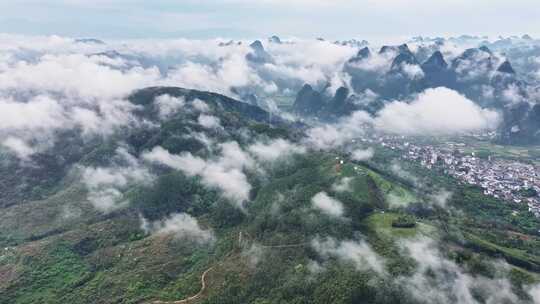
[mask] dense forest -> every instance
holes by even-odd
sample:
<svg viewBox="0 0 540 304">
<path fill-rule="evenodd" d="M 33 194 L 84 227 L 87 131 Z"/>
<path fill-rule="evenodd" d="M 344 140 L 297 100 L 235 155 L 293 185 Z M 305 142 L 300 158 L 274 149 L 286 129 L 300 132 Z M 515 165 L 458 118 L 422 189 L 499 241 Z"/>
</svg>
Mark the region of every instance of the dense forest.
<svg viewBox="0 0 540 304">
<path fill-rule="evenodd" d="M 306 127 L 278 120 L 270 121 L 267 112 L 215 94 L 171 88 L 152 88 L 134 94 L 130 101 L 141 107 L 139 116 L 160 126 L 133 128 L 108 139 L 79 143 L 72 134 L 65 134 L 67 144 L 39 157 L 40 167 L 22 167 L 7 154 L 1 155 L 3 170 L 12 169 L 27 182 L 17 186 L 9 173 L 1 178 L 2 192 L 0 222 L 0 303 L 149 303 L 181 300 L 196 295 L 189 303 L 471 303 L 533 303 L 532 292 L 540 280 L 540 222 L 524 206 L 511 204 L 483 195 L 481 189 L 462 184 L 436 171 L 428 171 L 412 163 L 400 162 L 401 169 L 415 179 L 397 173 L 390 168 L 397 158 L 392 151 L 377 150 L 371 160 L 353 161 L 347 152 L 339 149 L 300 149 Z M 153 100 L 162 95 L 184 99 L 190 110 L 179 111 L 161 120 Z M 105 196 L 84 178 L 110 172 L 116 181 L 121 171 L 126 181 L 106 190 Z M 250 191 L 237 193 L 233 180 L 218 184 L 207 168 L 220 168 L 219 174 L 244 177 Z M 209 130 L 200 123 L 201 109 L 219 121 L 219 127 Z M 97 194 L 114 199 L 110 206 L 96 205 L 92 199 Z M 287 142 L 278 156 L 259 148 Z M 175 165 L 186 159 L 190 165 L 202 163 L 200 167 L 187 170 Z M 57 155 L 69 155 L 60 162 Z M 6 191 L 15 186 L 20 192 Z"/>
</svg>

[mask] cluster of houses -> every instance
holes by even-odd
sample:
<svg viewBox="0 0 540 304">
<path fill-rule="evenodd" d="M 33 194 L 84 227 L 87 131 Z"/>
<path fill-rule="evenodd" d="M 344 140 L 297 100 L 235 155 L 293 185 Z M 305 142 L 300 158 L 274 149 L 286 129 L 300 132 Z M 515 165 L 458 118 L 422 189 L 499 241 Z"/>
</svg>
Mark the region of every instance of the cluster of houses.
<svg viewBox="0 0 540 304">
<path fill-rule="evenodd" d="M 540 167 L 529 164 L 513 161 L 501 159 L 496 159 L 490 156 L 484 157 L 477 157 L 474 152 L 467 154 L 460 149 L 451 149 L 456 147 L 449 146 L 449 148 L 441 149 L 431 146 L 426 146 L 422 147 L 410 144 L 403 157 L 407 159 L 418 161 L 424 166 L 430 169 L 436 167 L 441 169 L 447 174 L 452 176 L 465 183 L 473 185 L 478 185 L 484 189 L 484 194 L 515 203 L 527 203 L 530 211 L 540 218 Z"/>
<path fill-rule="evenodd" d="M 404 138 L 398 137 L 379 137 L 375 141 L 389 149 L 401 151 L 402 158 L 417 162 L 429 169 L 438 169 L 464 183 L 479 186 L 485 190 L 483 194 L 518 204 L 527 204 L 531 213 L 540 218 L 540 166 L 484 155 L 480 156 L 472 152 L 466 152 L 466 144 L 451 142 L 445 143 L 442 147 L 426 144 L 424 145 L 406 142 Z"/>
</svg>

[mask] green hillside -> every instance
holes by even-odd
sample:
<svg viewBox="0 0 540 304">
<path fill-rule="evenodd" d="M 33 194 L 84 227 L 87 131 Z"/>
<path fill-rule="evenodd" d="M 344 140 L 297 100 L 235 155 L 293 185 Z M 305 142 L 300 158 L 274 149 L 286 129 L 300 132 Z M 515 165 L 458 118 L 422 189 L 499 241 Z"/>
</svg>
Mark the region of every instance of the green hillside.
<svg viewBox="0 0 540 304">
<path fill-rule="evenodd" d="M 207 166 L 217 166 L 220 146 L 231 141 L 237 142 L 240 150 L 247 151 L 256 143 L 284 139 L 294 144 L 303 141 L 302 127 L 279 120 L 270 121 L 266 112 L 216 94 L 172 88 L 153 88 L 137 92 L 131 98 L 133 103 L 141 106 L 139 117 L 158 126 L 133 128 L 111 138 L 84 143 L 67 142 L 43 157 L 48 158 L 67 153 L 66 161 L 30 169 L 6 155 L 0 185 L 9 190 L 16 180 L 24 180 L 15 191 L 0 191 L 0 303 L 152 303 L 191 299 L 182 303 L 254 303 L 258 304 L 283 303 L 458 303 L 461 299 L 455 288 L 466 281 L 467 294 L 477 303 L 532 303 L 528 288 L 540 282 L 540 221 L 522 209 L 517 216 L 506 203 L 483 196 L 480 189 L 461 185 L 412 166 L 406 169 L 433 182 L 428 189 L 414 187 L 387 168 L 391 154 L 363 163 L 354 162 L 340 153 L 307 149 L 296 153 L 289 150 L 281 157 L 247 166 L 248 160 L 241 160 L 241 170 L 250 186 L 247 201 L 240 205 L 224 194 L 223 185 L 212 184 L 204 174 L 193 174 L 167 165 L 143 162 L 144 156 L 158 146 L 175 155 L 187 155 L 208 161 Z M 91 198 L 92 190 L 81 172 L 98 172 L 96 168 L 108 168 L 126 173 L 128 182 L 115 184 L 115 208 L 105 212 L 96 208 Z M 193 110 L 182 110 L 164 120 L 159 119 L 153 100 L 163 94 L 184 98 L 188 108 L 198 99 L 209 107 L 208 114 L 218 118 L 221 127 L 209 130 L 196 123 L 201 114 Z M 186 227 L 167 232 L 162 222 L 176 214 L 187 214 L 199 224 L 196 233 Z M 441 187 L 454 193 L 444 207 L 433 203 L 433 192 Z M 429 295 L 422 294 L 427 285 L 439 292 Z M 487 282 L 500 285 L 500 290 L 489 290 Z M 71 145 L 79 145 L 75 154 L 66 152 Z M 134 158 L 117 159 L 126 150 Z M 150 183 L 139 176 L 152 174 Z M 9 174 L 12 167 L 20 174 Z M 503 291 L 512 296 L 503 298 Z"/>
</svg>

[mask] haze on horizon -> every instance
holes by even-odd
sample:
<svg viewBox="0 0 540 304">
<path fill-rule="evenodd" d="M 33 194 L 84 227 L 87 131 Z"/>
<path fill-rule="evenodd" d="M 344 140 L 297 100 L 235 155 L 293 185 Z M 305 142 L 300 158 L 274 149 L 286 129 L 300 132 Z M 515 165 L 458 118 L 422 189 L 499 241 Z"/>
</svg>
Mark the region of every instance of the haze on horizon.
<svg viewBox="0 0 540 304">
<path fill-rule="evenodd" d="M 287 37 L 342 39 L 356 38 L 361 39 L 394 38 L 419 35 L 428 36 L 439 36 L 464 34 L 485 35 L 492 37 L 528 34 L 538 37 L 540 25 L 540 7 L 537 0 L 479 0 L 475 1 L 459 0 L 360 0 L 356 1 L 346 0 L 185 0 L 181 1 L 165 0 L 146 1 L 140 0 L 116 0 L 112 1 L 98 0 L 21 0 L 17 1 L 1 1 L 0 6 L 0 28 L 3 33 L 31 35 L 59 35 L 76 37 L 117 38 L 195 38 L 199 39 L 214 38 L 246 38 L 265 37 L 275 34 Z"/>
</svg>

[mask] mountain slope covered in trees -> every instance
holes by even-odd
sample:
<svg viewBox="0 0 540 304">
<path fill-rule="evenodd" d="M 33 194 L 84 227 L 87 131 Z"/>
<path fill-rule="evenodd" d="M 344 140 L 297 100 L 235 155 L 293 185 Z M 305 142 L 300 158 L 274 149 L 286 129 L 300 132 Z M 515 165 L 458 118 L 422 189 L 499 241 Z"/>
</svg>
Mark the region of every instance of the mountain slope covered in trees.
<svg viewBox="0 0 540 304">
<path fill-rule="evenodd" d="M 201 292 L 201 276 L 205 273 L 205 289 L 189 303 L 532 303 L 540 280 L 540 240 L 538 220 L 524 209 L 482 195 L 481 189 L 460 184 L 448 178 L 407 163 L 400 164 L 402 169 L 415 175 L 415 180 L 396 174 L 392 168 L 396 155 L 381 148 L 371 160 L 356 161 L 342 148 L 319 149 L 308 145 L 307 127 L 274 117 L 260 108 L 213 93 L 168 87 L 154 87 L 137 91 L 129 97 L 138 124 L 107 137 L 87 140 L 74 133 L 63 134 L 52 149 L 35 156 L 30 164 L 6 153 L 1 155 L 4 172 L 14 172 L 1 176 L 0 213 L 0 303 L 146 303 L 186 299 Z"/>
</svg>

